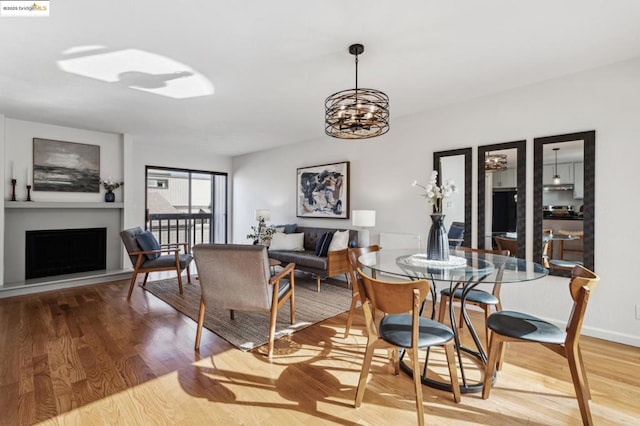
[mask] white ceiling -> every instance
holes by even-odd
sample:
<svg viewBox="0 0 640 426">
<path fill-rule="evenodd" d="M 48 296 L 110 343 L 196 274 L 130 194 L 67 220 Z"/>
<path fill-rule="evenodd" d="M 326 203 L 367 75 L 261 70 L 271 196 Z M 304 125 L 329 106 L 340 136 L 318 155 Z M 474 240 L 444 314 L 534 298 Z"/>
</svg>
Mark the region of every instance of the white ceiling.
<svg viewBox="0 0 640 426">
<path fill-rule="evenodd" d="M 640 0 L 542 0 L 526 2 L 509 0 L 323 1 L 276 0 L 210 1 L 185 0 L 170 2 L 151 0 L 92 2 L 67 0 L 51 2 L 49 18 L 0 18 L 0 113 L 12 118 L 132 135 L 135 141 L 152 142 L 174 147 L 202 146 L 214 153 L 236 155 L 324 137 L 324 100 L 329 94 L 354 87 L 354 63 L 346 48 L 355 41 L 364 44 L 366 52 L 360 57 L 359 86 L 380 89 L 390 95 L 391 135 L 394 119 L 445 105 L 640 56 Z"/>
</svg>

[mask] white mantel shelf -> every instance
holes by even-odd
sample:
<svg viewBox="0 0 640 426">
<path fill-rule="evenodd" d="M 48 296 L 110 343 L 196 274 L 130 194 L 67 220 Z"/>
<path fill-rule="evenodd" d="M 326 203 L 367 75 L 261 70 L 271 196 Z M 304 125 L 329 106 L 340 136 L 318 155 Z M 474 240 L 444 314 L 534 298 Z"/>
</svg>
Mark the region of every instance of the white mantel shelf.
<svg viewBox="0 0 640 426">
<path fill-rule="evenodd" d="M 45 202 L 12 201 L 5 201 L 5 209 L 124 209 L 124 202 Z"/>
</svg>

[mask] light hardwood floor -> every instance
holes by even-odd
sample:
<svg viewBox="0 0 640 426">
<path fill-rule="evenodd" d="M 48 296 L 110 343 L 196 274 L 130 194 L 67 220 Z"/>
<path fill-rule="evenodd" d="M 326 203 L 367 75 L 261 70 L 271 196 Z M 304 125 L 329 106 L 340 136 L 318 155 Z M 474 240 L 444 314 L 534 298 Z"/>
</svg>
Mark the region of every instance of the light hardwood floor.
<svg viewBox="0 0 640 426">
<path fill-rule="evenodd" d="M 314 425 L 337 424 L 392 425 L 416 423 L 415 404 L 411 379 L 402 373 L 395 377 L 383 352 L 375 358 L 361 408 L 352 408 L 366 340 L 362 333 L 363 317 L 358 311 L 349 339 L 342 339 L 346 313 L 296 333 L 289 338 L 277 342 L 275 357 L 270 361 L 259 351 L 243 353 L 204 329 L 200 356 L 193 351 L 196 323 L 136 286 L 130 303 L 126 301 L 128 282 L 120 282 L 0 300 L 0 425 L 53 424 L 187 424 Z M 580 415 L 565 360 L 538 345 L 511 345 L 507 350 L 505 367 L 499 374 L 489 400 L 482 400 L 479 394 L 464 394 L 460 404 L 453 403 L 451 394 L 424 387 L 425 420 L 427 424 L 544 425 L 580 424 Z M 583 352 L 592 392 L 591 408 L 595 424 L 640 424 L 640 349 L 590 338 L 583 338 Z M 480 315 L 472 315 L 481 330 Z"/>
</svg>

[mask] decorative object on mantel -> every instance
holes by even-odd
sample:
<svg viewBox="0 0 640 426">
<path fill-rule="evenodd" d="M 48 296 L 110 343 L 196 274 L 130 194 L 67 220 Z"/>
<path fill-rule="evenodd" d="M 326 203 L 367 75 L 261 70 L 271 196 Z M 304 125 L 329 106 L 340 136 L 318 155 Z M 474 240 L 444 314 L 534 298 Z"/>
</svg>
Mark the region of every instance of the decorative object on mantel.
<svg viewBox="0 0 640 426">
<path fill-rule="evenodd" d="M 100 146 L 79 143 L 67 142 L 37 138 L 33 138 L 33 191 L 79 192 L 87 192 L 98 193 L 100 189 Z M 31 173 L 28 171 L 28 179 L 31 180 Z"/>
<path fill-rule="evenodd" d="M 17 201 L 16 196 L 15 188 L 17 183 L 17 180 L 13 178 L 11 180 L 12 190 L 12 194 L 11 201 Z"/>
<path fill-rule="evenodd" d="M 108 180 L 101 180 L 100 182 L 107 191 L 105 194 L 105 202 L 114 202 L 115 200 L 115 195 L 113 192 L 113 190 L 118 188 L 124 184 L 124 182 L 115 182 L 110 178 L 106 179 Z"/>
<path fill-rule="evenodd" d="M 32 201 L 31 196 L 31 190 L 32 186 L 30 185 L 28 185 L 26 186 L 27 190 L 27 196 L 26 201 L 30 202 Z"/>
<path fill-rule="evenodd" d="M 254 245 L 261 243 L 268 246 L 271 240 L 273 235 L 276 231 L 275 227 L 266 225 L 266 220 L 270 220 L 270 211 L 267 209 L 256 209 L 254 213 L 255 218 L 258 222 L 258 226 L 251 226 L 252 233 L 247 235 L 247 239 L 252 239 Z"/>
<path fill-rule="evenodd" d="M 373 89 L 358 88 L 358 55 L 364 53 L 364 46 L 360 44 L 353 44 L 348 49 L 349 53 L 355 56 L 355 89 L 351 89 L 340 91 L 328 97 L 325 101 L 325 133 L 330 136 L 342 139 L 365 139 L 383 135 L 389 131 L 389 97 L 383 92 Z"/>
<path fill-rule="evenodd" d="M 450 180 L 446 180 L 441 188 L 437 184 L 437 178 L 438 172 L 434 170 L 431 175 L 430 180 L 426 186 L 420 184 L 416 181 L 413 182 L 413 186 L 418 186 L 424 190 L 423 196 L 433 205 L 433 212 L 431 215 L 432 223 L 429 231 L 426 254 L 428 259 L 439 261 L 447 261 L 449 258 L 449 245 L 447 233 L 444 224 L 444 214 L 442 214 L 443 200 L 449 197 L 457 191 L 454 181 Z"/>
</svg>

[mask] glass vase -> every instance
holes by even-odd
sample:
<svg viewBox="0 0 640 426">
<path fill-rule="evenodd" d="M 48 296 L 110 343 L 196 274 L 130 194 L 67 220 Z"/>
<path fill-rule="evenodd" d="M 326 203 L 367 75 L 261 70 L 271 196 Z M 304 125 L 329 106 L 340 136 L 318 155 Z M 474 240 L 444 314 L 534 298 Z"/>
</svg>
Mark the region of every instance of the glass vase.
<svg viewBox="0 0 640 426">
<path fill-rule="evenodd" d="M 431 216 L 432 222 L 428 237 L 426 254 L 428 259 L 435 260 L 445 261 L 449 260 L 449 245 L 447 232 L 444 226 L 444 219 L 445 215 L 441 213 L 433 213 Z"/>
<path fill-rule="evenodd" d="M 114 202 L 115 200 L 115 194 L 110 190 L 108 190 L 105 194 L 105 202 Z"/>
</svg>

